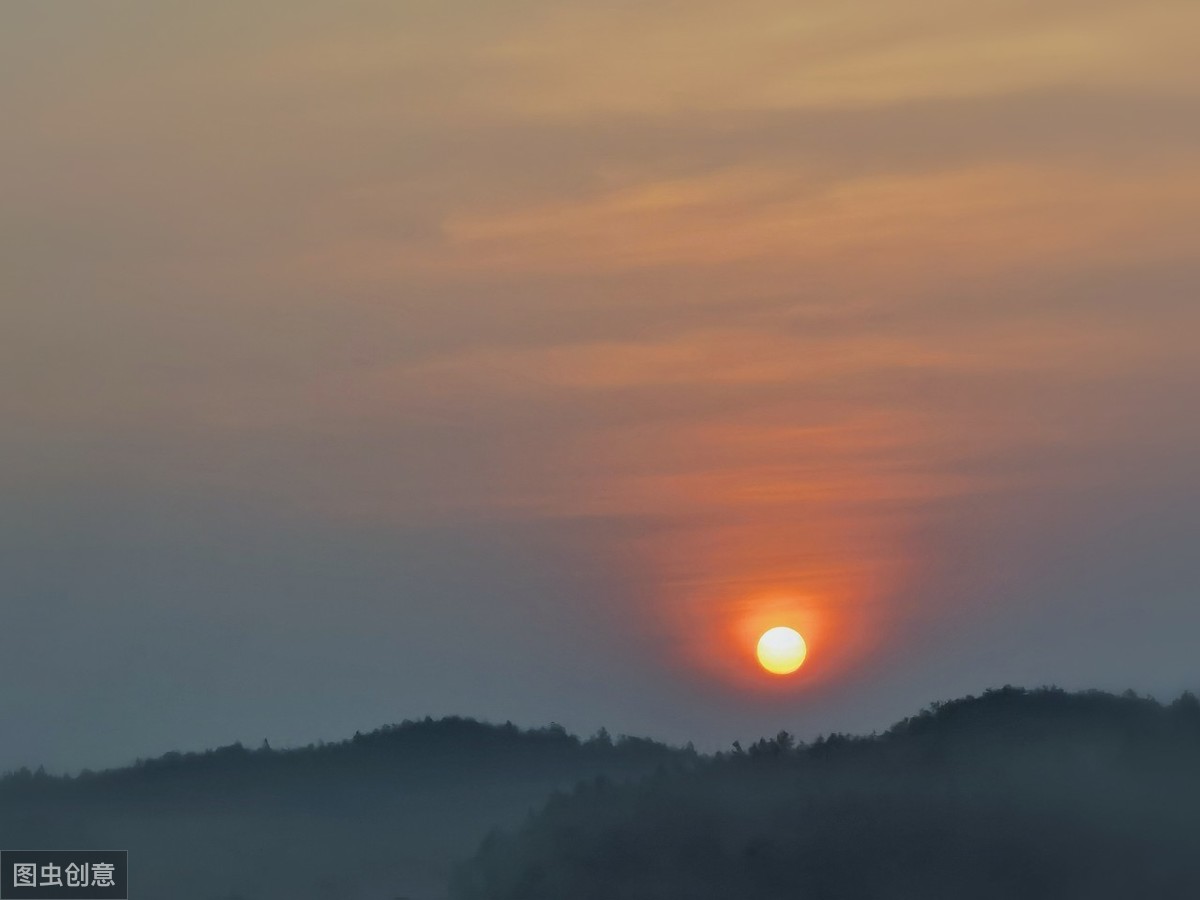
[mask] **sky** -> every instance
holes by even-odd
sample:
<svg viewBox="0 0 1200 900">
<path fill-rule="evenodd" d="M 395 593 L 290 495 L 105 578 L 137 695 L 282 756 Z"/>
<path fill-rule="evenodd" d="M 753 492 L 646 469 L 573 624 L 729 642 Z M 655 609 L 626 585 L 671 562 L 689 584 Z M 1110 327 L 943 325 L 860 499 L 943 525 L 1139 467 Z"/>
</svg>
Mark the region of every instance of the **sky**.
<svg viewBox="0 0 1200 900">
<path fill-rule="evenodd" d="M 642 734 L 713 750 L 785 728 L 799 735 L 881 729 L 928 703 L 1009 683 L 1138 691 L 1166 699 L 1200 684 L 1200 468 L 1200 304 L 1200 68 L 1194 49 L 1200 9 L 1192 0 L 591 2 L 445 0 L 53 3 L 9 0 L 0 14 L 0 617 L 0 767 L 94 768 L 236 741 L 294 746 L 429 714 Z M 810 657 L 795 676 L 767 676 L 753 661 L 756 635 L 781 623 L 805 634 Z"/>
</svg>

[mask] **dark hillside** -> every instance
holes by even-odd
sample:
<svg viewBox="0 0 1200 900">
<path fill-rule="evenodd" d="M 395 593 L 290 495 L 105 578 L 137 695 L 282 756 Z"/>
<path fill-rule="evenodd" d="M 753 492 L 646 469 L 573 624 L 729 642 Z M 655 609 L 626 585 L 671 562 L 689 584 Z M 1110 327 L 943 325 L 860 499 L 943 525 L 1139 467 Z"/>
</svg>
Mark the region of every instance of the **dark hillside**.
<svg viewBox="0 0 1200 900">
<path fill-rule="evenodd" d="M 492 835 L 459 874 L 453 891 L 459 900 L 640 900 L 753 898 L 757 900 L 885 900 L 1077 898 L 1200 897 L 1200 704 L 1189 694 L 1167 707 L 1137 697 L 1008 688 L 936 706 L 878 736 L 854 738 L 837 735 L 799 746 L 786 733 L 684 770 L 658 773 L 639 784 L 619 785 L 600 780 L 554 799 L 515 835 Z"/>
<path fill-rule="evenodd" d="M 311 898 L 390 900 L 398 895 L 424 900 L 441 896 L 452 863 L 468 855 L 492 826 L 517 823 L 555 788 L 600 775 L 619 780 L 684 763 L 692 755 L 643 739 L 610 740 L 605 733 L 584 742 L 556 726 L 531 731 L 452 718 L 402 723 L 337 743 L 283 751 L 234 745 L 200 753 L 171 753 L 124 768 L 60 779 L 22 771 L 0 780 L 0 846 L 11 848 L 113 847 L 130 850 L 131 877 L 140 897 L 198 900 L 239 897 L 249 900 L 307 900 Z"/>
</svg>

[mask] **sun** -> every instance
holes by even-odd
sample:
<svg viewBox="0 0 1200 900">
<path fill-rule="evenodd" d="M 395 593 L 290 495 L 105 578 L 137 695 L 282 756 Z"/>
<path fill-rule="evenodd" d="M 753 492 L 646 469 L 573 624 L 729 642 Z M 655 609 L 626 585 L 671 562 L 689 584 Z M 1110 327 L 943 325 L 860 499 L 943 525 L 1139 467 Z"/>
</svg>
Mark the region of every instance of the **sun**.
<svg viewBox="0 0 1200 900">
<path fill-rule="evenodd" d="M 779 675 L 789 674 L 797 670 L 804 662 L 807 651 L 805 642 L 801 635 L 793 629 L 785 626 L 778 626 L 768 630 L 760 637 L 757 647 L 757 656 L 760 663 L 766 671 Z"/>
</svg>

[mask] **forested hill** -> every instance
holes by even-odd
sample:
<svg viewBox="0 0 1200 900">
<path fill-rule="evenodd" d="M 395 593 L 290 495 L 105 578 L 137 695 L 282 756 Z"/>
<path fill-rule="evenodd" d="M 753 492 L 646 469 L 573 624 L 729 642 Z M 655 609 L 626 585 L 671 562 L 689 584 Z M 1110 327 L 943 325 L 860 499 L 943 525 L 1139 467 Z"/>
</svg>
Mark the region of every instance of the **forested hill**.
<svg viewBox="0 0 1200 900">
<path fill-rule="evenodd" d="M 556 772 L 572 774 L 581 769 L 644 771 L 648 766 L 677 762 L 694 755 L 645 738 L 622 736 L 614 741 L 604 730 L 584 741 L 557 725 L 523 730 L 510 723 L 494 725 L 463 717 L 427 718 L 383 727 L 342 741 L 281 750 L 272 749 L 266 741 L 253 750 L 239 743 L 199 752 L 171 752 L 155 758 L 139 759 L 132 766 L 70 776 L 52 776 L 24 769 L 0 777 L 0 797 L 12 799 L 21 796 L 87 798 L 115 795 L 125 800 L 165 805 L 177 799 L 188 803 L 200 796 L 214 801 L 223 796 L 271 795 L 302 785 L 303 790 L 280 797 L 303 806 L 326 791 L 362 784 L 374 790 L 387 783 L 416 787 L 447 778 L 541 777 Z"/>
<path fill-rule="evenodd" d="M 457 900 L 644 900 L 753 898 L 757 900 L 960 900 L 1191 898 L 1200 896 L 1200 703 L 1189 693 L 1168 706 L 1134 696 L 1007 688 L 935 706 L 877 736 L 833 736 L 799 745 L 786 732 L 681 770 L 663 771 L 637 784 L 590 783 L 554 798 L 541 813 L 512 834 L 492 834 L 454 881 Z"/>
<path fill-rule="evenodd" d="M 784 900 L 981 900 L 1200 897 L 1200 704 L 1189 694 L 1166 706 L 1135 696 L 1007 688 L 934 706 L 876 736 L 829 735 L 805 745 L 784 732 L 708 758 L 643 739 L 576 738 L 556 726 L 531 731 L 456 718 L 402 723 L 335 743 L 285 750 L 235 745 L 199 753 L 172 753 L 128 767 L 66 778 L 21 771 L 0 779 L 0 846 L 8 848 L 127 848 L 137 896 L 178 900 L 441 900 L 448 888 L 455 900 Z"/>
<path fill-rule="evenodd" d="M 428 900 L 442 896 L 452 864 L 470 854 L 490 828 L 517 823 L 556 789 L 599 776 L 620 780 L 690 763 L 696 754 L 640 738 L 611 739 L 603 732 L 585 741 L 557 726 L 528 730 L 459 718 L 423 719 L 356 735 L 350 740 L 295 749 L 247 748 L 237 744 L 197 753 L 171 753 L 124 768 L 57 778 L 24 770 L 0 779 L 0 846 L 11 848 L 118 848 L 130 850 L 131 877 L 141 896 L 191 900 L 307 900 L 311 898 L 390 900 L 398 895 Z"/>
</svg>

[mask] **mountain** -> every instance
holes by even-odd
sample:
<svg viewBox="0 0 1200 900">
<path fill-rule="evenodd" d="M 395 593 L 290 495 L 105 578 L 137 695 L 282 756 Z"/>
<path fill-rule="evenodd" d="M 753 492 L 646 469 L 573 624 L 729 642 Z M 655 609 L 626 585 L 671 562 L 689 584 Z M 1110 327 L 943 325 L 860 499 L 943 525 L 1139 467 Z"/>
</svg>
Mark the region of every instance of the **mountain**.
<svg viewBox="0 0 1200 900">
<path fill-rule="evenodd" d="M 835 734 L 800 744 L 786 732 L 707 757 L 640 738 L 573 737 L 558 726 L 529 730 L 459 718 L 403 722 L 340 742 L 287 750 L 232 745 L 200 753 L 171 753 L 124 768 L 60 778 L 23 770 L 0 779 L 0 848 L 129 850 L 132 896 L 159 900 L 396 900 L 559 900 L 1083 900 L 1200 897 L 1200 702 L 1188 693 L 1167 706 L 1139 696 L 1005 688 L 933 706 L 879 734 L 857 737 Z"/>
<path fill-rule="evenodd" d="M 610 739 L 604 731 L 586 742 L 555 726 L 529 731 L 459 718 L 425 719 L 379 729 L 342 742 L 287 750 L 249 749 L 237 744 L 200 753 L 172 753 L 125 768 L 58 778 L 22 770 L 0 779 L 0 847 L 8 849 L 129 849 L 131 896 L 155 900 L 388 900 L 398 897 L 433 900 L 442 896 L 453 863 L 469 855 L 490 828 L 517 823 L 556 789 L 598 776 L 621 781 L 690 762 L 695 754 L 639 738 Z"/>
<path fill-rule="evenodd" d="M 1069 693 L 1054 689 L 1028 691 L 1011 687 L 931 707 L 878 736 L 826 736 L 810 744 L 798 744 L 787 733 L 628 784 L 599 778 L 555 797 L 519 829 L 491 835 L 456 875 L 452 892 L 456 900 L 944 900 L 1088 900 L 1200 898 L 1200 703 L 1189 693 L 1167 706 L 1129 694 Z"/>
</svg>

